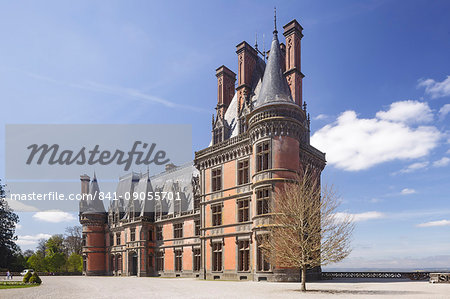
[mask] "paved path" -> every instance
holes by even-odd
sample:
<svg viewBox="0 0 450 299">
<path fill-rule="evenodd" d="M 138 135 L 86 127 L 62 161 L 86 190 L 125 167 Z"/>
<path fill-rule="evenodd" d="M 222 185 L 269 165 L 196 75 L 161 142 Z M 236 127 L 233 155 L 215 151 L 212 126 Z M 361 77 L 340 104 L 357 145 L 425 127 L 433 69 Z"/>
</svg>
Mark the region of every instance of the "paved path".
<svg viewBox="0 0 450 299">
<path fill-rule="evenodd" d="M 38 287 L 19 289 L 8 289 L 0 290 L 0 298 L 139 298 L 332 298 L 415 298 L 450 298 L 450 284 L 432 284 L 423 281 L 361 280 L 337 280 L 308 283 L 307 288 L 312 291 L 305 294 L 299 293 L 299 283 L 274 283 L 245 281 L 241 282 L 223 281 L 205 281 L 192 279 L 168 278 L 107 277 L 85 277 L 77 276 L 71 277 L 43 277 L 43 285 Z"/>
</svg>

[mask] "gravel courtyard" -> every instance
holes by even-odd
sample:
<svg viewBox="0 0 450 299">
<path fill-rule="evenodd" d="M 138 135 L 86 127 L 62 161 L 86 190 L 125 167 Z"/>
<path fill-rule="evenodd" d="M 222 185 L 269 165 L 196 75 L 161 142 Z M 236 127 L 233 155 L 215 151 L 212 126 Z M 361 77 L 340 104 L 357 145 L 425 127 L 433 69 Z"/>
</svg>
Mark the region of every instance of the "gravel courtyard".
<svg viewBox="0 0 450 299">
<path fill-rule="evenodd" d="M 395 297 L 410 298 L 450 298 L 450 284 L 432 284 L 423 281 L 361 280 L 337 280 L 308 283 L 307 288 L 312 291 L 305 294 L 299 293 L 299 283 L 285 283 L 217 281 L 206 281 L 191 279 L 169 278 L 105 277 L 44 277 L 42 285 L 38 287 L 19 289 L 8 289 L 0 290 L 0 298 L 133 298 L 300 298 L 391 298 Z"/>
</svg>

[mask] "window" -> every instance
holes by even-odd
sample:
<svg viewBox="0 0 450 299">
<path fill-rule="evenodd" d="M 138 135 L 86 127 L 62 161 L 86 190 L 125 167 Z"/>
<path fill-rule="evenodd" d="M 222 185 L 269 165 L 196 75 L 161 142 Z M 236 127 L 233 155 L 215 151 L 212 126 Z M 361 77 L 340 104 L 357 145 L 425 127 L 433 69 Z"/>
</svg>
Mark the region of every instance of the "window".
<svg viewBox="0 0 450 299">
<path fill-rule="evenodd" d="M 266 141 L 257 145 L 256 151 L 257 165 L 257 169 L 258 173 L 260 171 L 269 169 L 269 143 L 270 142 Z"/>
<path fill-rule="evenodd" d="M 243 118 L 240 118 L 239 123 L 239 132 L 240 134 L 245 132 L 246 130 L 247 132 L 246 120 L 245 122 L 245 117 L 241 117 Z"/>
<path fill-rule="evenodd" d="M 238 185 L 249 183 L 249 160 L 238 161 Z"/>
<path fill-rule="evenodd" d="M 113 246 L 114 244 L 114 236 L 112 232 L 110 235 L 110 239 L 109 240 L 110 246 Z"/>
<path fill-rule="evenodd" d="M 162 206 L 161 201 L 157 200 L 159 201 L 156 201 L 155 206 L 155 212 L 156 218 L 157 220 L 162 218 Z"/>
<path fill-rule="evenodd" d="M 157 226 L 156 231 L 156 239 L 159 240 L 163 240 L 163 230 L 162 226 Z"/>
<path fill-rule="evenodd" d="M 135 241 L 136 239 L 135 232 L 135 228 L 131 228 L 130 231 L 130 241 Z"/>
<path fill-rule="evenodd" d="M 156 257 L 156 263 L 157 271 L 164 271 L 164 252 L 162 251 L 158 251 Z"/>
<path fill-rule="evenodd" d="M 194 210 L 199 210 L 200 208 L 200 197 L 195 197 L 194 200 Z"/>
<path fill-rule="evenodd" d="M 218 191 L 222 189 L 222 181 L 221 168 L 216 168 L 218 169 L 214 169 L 210 172 L 212 172 L 212 192 Z"/>
<path fill-rule="evenodd" d="M 249 241 L 247 240 L 245 241 L 239 241 L 238 246 L 238 270 L 241 271 L 249 271 L 250 263 L 250 252 Z"/>
<path fill-rule="evenodd" d="M 122 270 L 122 257 L 120 254 L 117 258 L 117 267 L 116 267 L 118 271 Z"/>
<path fill-rule="evenodd" d="M 219 204 L 211 207 L 212 213 L 212 226 L 217 226 L 222 225 L 222 206 L 223 205 Z"/>
<path fill-rule="evenodd" d="M 214 144 L 216 144 L 222 141 L 222 128 L 216 128 L 218 129 L 214 129 L 214 134 L 213 138 L 214 140 Z"/>
<path fill-rule="evenodd" d="M 212 271 L 222 271 L 222 243 L 213 243 L 212 246 L 212 255 L 213 261 L 212 266 Z"/>
<path fill-rule="evenodd" d="M 265 188 L 266 189 L 261 189 L 256 191 L 257 197 L 257 215 L 260 215 L 269 213 L 269 189 Z"/>
<path fill-rule="evenodd" d="M 120 233 L 116 233 L 116 245 L 120 245 L 121 243 L 121 237 Z"/>
<path fill-rule="evenodd" d="M 238 222 L 244 222 L 249 221 L 249 199 L 239 199 L 238 201 L 237 199 L 238 211 Z"/>
<path fill-rule="evenodd" d="M 182 255 L 183 251 L 181 250 L 176 250 L 174 251 L 175 261 L 175 271 L 182 271 Z"/>
<path fill-rule="evenodd" d="M 83 233 L 82 236 L 82 246 L 87 246 L 87 237 L 86 233 Z"/>
<path fill-rule="evenodd" d="M 200 232 L 201 226 L 200 219 L 194 221 L 195 229 L 195 236 L 200 236 Z"/>
<path fill-rule="evenodd" d="M 151 228 L 148 233 L 148 239 L 149 241 L 153 241 L 153 231 Z"/>
<path fill-rule="evenodd" d="M 270 271 L 270 264 L 266 259 L 261 247 L 262 239 L 261 237 L 257 237 L 257 271 Z"/>
<path fill-rule="evenodd" d="M 200 248 L 196 248 L 194 249 L 193 250 L 193 271 L 200 271 L 201 265 L 201 250 Z"/>
<path fill-rule="evenodd" d="M 174 238 L 182 238 L 183 236 L 183 223 L 175 223 L 173 226 L 173 232 Z"/>
</svg>

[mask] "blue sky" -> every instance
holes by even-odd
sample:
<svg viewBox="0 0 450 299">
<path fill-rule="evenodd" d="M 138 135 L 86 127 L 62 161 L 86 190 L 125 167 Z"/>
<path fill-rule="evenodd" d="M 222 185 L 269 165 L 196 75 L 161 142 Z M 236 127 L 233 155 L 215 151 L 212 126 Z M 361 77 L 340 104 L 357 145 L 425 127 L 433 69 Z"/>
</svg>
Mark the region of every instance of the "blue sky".
<svg viewBox="0 0 450 299">
<path fill-rule="evenodd" d="M 277 6 L 279 28 L 295 17 L 305 29 L 302 47 L 302 70 L 305 75 L 303 92 L 312 118 L 312 144 L 327 153 L 328 164 L 323 174 L 324 182 L 334 185 L 343 199 L 342 212 L 353 214 L 357 223 L 353 243 L 354 251 L 348 259 L 334 267 L 450 267 L 450 35 L 450 3 L 446 1 L 210 1 L 163 2 L 137 1 L 17 2 L 1 1 L 0 6 L 0 77 L 1 125 L 19 123 L 170 123 L 193 124 L 193 151 L 206 147 L 210 141 L 211 118 L 216 102 L 216 86 L 215 69 L 223 63 L 237 73 L 236 45 L 244 39 L 253 45 L 256 33 L 261 48 L 264 33 L 267 48 L 273 27 L 273 5 Z M 76 215 L 48 214 L 22 211 L 20 225 L 17 231 L 22 249 L 33 248 L 38 237 L 63 232 L 66 226 L 77 224 Z M 4 144 L 0 148 L 0 178 L 4 179 Z M 0 139 L 4 141 L 4 130 L 0 130 Z"/>
</svg>

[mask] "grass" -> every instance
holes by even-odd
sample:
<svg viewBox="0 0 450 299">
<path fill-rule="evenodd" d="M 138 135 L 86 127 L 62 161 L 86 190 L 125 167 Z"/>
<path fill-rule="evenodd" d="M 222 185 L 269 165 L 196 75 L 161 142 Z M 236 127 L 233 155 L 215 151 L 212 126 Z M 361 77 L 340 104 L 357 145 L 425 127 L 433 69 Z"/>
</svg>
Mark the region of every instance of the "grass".
<svg viewBox="0 0 450 299">
<path fill-rule="evenodd" d="M 0 282 L 0 289 L 4 289 L 21 288 L 27 288 L 32 287 L 39 286 L 39 284 L 26 284 L 20 281 L 13 281 L 9 282 L 5 281 L 6 282 Z"/>
</svg>

